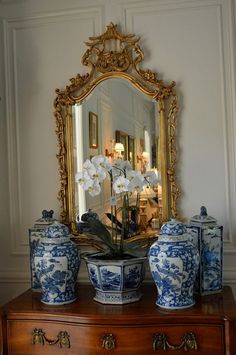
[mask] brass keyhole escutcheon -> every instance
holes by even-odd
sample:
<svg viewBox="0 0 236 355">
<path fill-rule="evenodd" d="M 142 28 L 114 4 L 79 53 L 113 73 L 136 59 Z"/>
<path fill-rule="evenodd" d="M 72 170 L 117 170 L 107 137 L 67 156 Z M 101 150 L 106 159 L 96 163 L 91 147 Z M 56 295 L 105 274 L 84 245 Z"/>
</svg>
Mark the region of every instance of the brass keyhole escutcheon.
<svg viewBox="0 0 236 355">
<path fill-rule="evenodd" d="M 105 334 L 102 338 L 102 347 L 107 350 L 111 350 L 115 348 L 116 344 L 116 342 L 115 338 L 113 334 Z"/>
</svg>

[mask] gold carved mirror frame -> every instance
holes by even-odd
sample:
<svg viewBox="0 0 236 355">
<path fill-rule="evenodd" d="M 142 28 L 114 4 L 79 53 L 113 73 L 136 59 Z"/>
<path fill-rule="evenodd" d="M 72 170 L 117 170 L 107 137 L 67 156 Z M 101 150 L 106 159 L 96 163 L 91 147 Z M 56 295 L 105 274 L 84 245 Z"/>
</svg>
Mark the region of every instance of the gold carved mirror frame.
<svg viewBox="0 0 236 355">
<path fill-rule="evenodd" d="M 158 78 L 158 74 L 148 69 L 141 69 L 140 65 L 144 58 L 144 54 L 139 45 L 139 38 L 132 34 L 124 34 L 118 31 L 117 26 L 110 22 L 106 30 L 102 35 L 95 37 L 89 37 L 89 42 L 84 42 L 88 47 L 82 58 L 82 64 L 90 68 L 90 72 L 83 75 L 77 74 L 75 78 L 70 79 L 70 84 L 63 90 L 56 89 L 56 97 L 54 103 L 56 123 L 56 131 L 59 147 L 59 151 L 57 157 L 59 162 L 60 182 L 59 198 L 61 202 L 61 221 L 69 226 L 73 235 L 78 235 L 76 226 L 75 203 L 74 199 L 75 195 L 74 187 L 75 181 L 75 173 L 73 163 L 73 144 L 72 105 L 81 103 L 96 88 L 99 83 L 111 78 L 118 78 L 126 80 L 135 88 L 157 103 L 159 115 L 159 130 L 160 134 L 159 139 L 160 158 L 158 170 L 160 170 L 162 190 L 162 222 L 177 217 L 177 201 L 179 194 L 179 189 L 176 183 L 176 116 L 178 109 L 178 101 L 175 89 L 175 82 L 172 82 L 168 85 Z"/>
</svg>

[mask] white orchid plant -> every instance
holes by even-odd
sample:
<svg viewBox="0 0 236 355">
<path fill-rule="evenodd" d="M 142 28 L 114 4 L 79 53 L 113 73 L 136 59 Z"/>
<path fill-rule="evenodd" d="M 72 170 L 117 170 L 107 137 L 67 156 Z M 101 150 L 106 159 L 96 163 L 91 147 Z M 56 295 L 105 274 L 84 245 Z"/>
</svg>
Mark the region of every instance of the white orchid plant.
<svg viewBox="0 0 236 355">
<path fill-rule="evenodd" d="M 77 173 L 74 180 L 86 191 L 92 196 L 100 195 L 101 191 L 101 185 L 106 178 L 110 178 L 111 194 L 111 212 L 110 217 L 112 223 L 111 228 L 111 234 L 108 229 L 101 221 L 97 220 L 90 221 L 90 227 L 102 242 L 108 247 L 111 257 L 122 257 L 126 253 L 141 246 L 136 243 L 132 243 L 124 244 L 124 240 L 129 236 L 130 230 L 130 222 L 135 222 L 130 220 L 129 212 L 132 210 L 136 210 L 136 216 L 139 208 L 139 196 L 145 187 L 153 187 L 157 185 L 158 181 L 157 174 L 153 171 L 149 171 L 143 174 L 139 171 L 133 170 L 129 161 L 125 161 L 120 159 L 111 162 L 108 157 L 102 155 L 98 155 L 86 160 L 83 165 L 83 170 Z M 129 196 L 136 194 L 136 204 L 131 206 L 129 204 Z M 122 206 L 117 209 L 117 197 L 121 197 L 122 201 Z M 121 224 L 117 219 L 117 213 L 121 211 L 122 221 Z"/>
</svg>

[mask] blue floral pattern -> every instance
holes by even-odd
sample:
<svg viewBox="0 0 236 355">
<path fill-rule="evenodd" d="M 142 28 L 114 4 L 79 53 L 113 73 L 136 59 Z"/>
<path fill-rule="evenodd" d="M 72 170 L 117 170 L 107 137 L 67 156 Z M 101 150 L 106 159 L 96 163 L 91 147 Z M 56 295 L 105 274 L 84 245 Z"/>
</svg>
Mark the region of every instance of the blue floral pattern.
<svg viewBox="0 0 236 355">
<path fill-rule="evenodd" d="M 201 257 L 200 260 L 200 266 L 195 285 L 195 291 L 200 293 L 204 295 L 205 294 L 217 292 L 221 291 L 223 287 L 223 270 L 222 266 L 223 262 L 222 260 L 223 250 L 223 230 L 222 226 L 195 226 L 187 226 L 187 230 L 191 235 L 193 243 L 197 246 Z"/>
<path fill-rule="evenodd" d="M 158 293 L 156 304 L 161 307 L 171 309 L 186 308 L 191 306 L 194 304 L 193 295 L 193 288 L 199 262 L 199 255 L 197 249 L 189 240 L 189 236 L 185 233 L 173 239 L 173 236 L 165 234 L 165 236 L 160 236 L 158 241 L 155 242 L 151 247 L 148 255 L 151 272 L 157 287 Z M 185 228 L 180 228 L 180 230 L 185 231 Z"/>
<path fill-rule="evenodd" d="M 185 232 L 186 234 L 186 228 L 184 224 L 180 222 L 175 221 L 177 220 L 172 219 L 170 222 L 163 224 L 162 228 L 161 229 L 161 233 L 159 234 L 163 235 L 174 236 L 183 235 Z"/>
<path fill-rule="evenodd" d="M 139 265 L 129 266 L 126 269 L 125 267 L 124 282 L 125 288 L 135 288 L 139 286 L 140 284 L 140 280 L 142 281 L 144 277 L 142 275 L 142 269 L 140 263 Z"/>
<path fill-rule="evenodd" d="M 70 238 L 66 238 L 62 234 L 59 238 L 59 232 L 63 230 L 67 233 L 66 229 L 61 228 L 61 225 L 56 224 L 49 227 L 52 232 L 51 238 L 48 238 L 49 231 L 46 232 L 47 237 L 41 238 L 39 245 L 35 248 L 34 259 L 36 273 L 41 285 L 42 291 L 42 302 L 48 304 L 63 304 L 73 302 L 77 297 L 75 286 L 80 264 L 80 255 L 78 246 L 71 241 Z M 59 231 L 55 231 L 53 229 L 59 229 Z M 52 234 L 56 237 L 53 239 Z"/>
<path fill-rule="evenodd" d="M 95 266 L 91 264 L 92 265 L 88 265 L 89 274 L 90 280 L 93 285 L 95 288 L 99 288 L 100 290 L 101 286 L 101 285 L 99 281 L 98 274 L 96 266 Z"/>
</svg>

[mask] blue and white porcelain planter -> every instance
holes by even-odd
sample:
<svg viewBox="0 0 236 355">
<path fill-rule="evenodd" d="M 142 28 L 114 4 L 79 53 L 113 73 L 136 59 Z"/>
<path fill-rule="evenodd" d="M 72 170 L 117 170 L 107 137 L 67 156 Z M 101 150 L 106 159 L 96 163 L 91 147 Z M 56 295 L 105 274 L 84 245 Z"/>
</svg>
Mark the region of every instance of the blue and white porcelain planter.
<svg viewBox="0 0 236 355">
<path fill-rule="evenodd" d="M 140 300 L 142 296 L 140 289 L 140 286 L 145 276 L 145 265 L 147 258 L 145 257 L 134 257 L 129 259 L 119 260 L 102 260 L 103 253 L 97 253 L 95 254 L 86 254 L 82 257 L 85 259 L 90 280 L 96 291 L 94 300 L 104 304 L 123 304 L 135 302 Z"/>
<path fill-rule="evenodd" d="M 194 305 L 193 292 L 195 280 L 199 264 L 199 256 L 197 248 L 190 241 L 190 236 L 186 231 L 185 225 L 174 220 L 172 220 L 162 226 L 160 235 L 157 241 L 152 244 L 148 254 L 150 269 L 158 291 L 156 303 L 160 307 L 168 309 L 181 309 L 190 307 Z"/>
<path fill-rule="evenodd" d="M 36 273 L 41 285 L 42 293 L 41 301 L 46 304 L 54 305 L 58 305 L 70 303 L 76 300 L 77 298 L 75 287 L 80 264 L 80 253 L 77 245 L 71 241 L 68 227 L 59 223 L 54 223 L 46 228 L 44 234 L 34 252 L 34 260 Z"/>
</svg>

